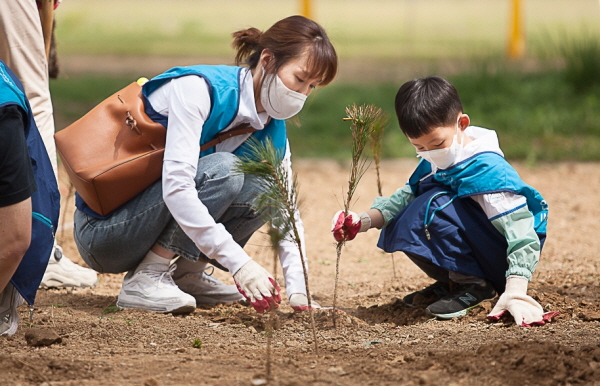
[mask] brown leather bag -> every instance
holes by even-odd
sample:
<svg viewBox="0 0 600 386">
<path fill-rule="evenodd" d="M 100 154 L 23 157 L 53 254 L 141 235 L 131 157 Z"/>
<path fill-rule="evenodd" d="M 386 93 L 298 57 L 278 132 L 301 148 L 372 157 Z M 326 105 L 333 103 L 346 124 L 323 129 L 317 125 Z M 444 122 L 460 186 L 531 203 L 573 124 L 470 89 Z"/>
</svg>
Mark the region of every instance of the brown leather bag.
<svg viewBox="0 0 600 386">
<path fill-rule="evenodd" d="M 64 165 L 71 182 L 81 197 L 92 210 L 102 215 L 108 214 L 134 197 L 160 178 L 166 137 L 166 130 L 164 126 L 151 120 L 145 112 L 139 83 L 134 82 L 106 99 L 77 121 L 54 135 L 57 151 Z M 254 131 L 247 123 L 223 133 L 201 147 L 201 152 L 232 136 L 250 133 Z"/>
</svg>

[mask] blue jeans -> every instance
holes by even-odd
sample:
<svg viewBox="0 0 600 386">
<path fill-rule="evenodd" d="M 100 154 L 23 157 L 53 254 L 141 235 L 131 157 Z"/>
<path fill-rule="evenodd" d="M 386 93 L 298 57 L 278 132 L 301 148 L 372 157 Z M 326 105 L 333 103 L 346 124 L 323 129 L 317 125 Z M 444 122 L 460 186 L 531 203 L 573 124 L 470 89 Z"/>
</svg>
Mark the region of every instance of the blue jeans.
<svg viewBox="0 0 600 386">
<path fill-rule="evenodd" d="M 192 240 L 187 236 L 170 213 L 163 199 L 162 182 L 159 180 L 128 202 L 114 211 L 108 219 L 99 219 L 77 210 L 74 216 L 74 234 L 77 247 L 84 261 L 93 269 L 102 273 L 121 273 L 135 268 L 155 243 L 166 249 L 191 261 L 196 261 L 200 258 L 210 262 L 223 269 L 219 264 L 203 255 Z M 253 176 L 240 174 L 234 170 L 238 158 L 234 154 L 221 152 L 212 154 L 199 159 L 195 180 L 198 196 L 216 222 L 222 223 L 231 234 L 234 240 L 243 247 L 254 232 L 264 224 L 264 219 L 254 211 L 252 205 L 256 196 L 262 191 Z"/>
</svg>

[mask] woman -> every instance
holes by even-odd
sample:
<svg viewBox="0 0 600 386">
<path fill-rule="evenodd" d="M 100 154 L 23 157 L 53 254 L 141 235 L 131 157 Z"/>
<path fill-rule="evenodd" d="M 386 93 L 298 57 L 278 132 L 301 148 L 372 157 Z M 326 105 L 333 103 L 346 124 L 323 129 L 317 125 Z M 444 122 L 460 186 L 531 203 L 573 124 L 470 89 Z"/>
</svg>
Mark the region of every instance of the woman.
<svg viewBox="0 0 600 386">
<path fill-rule="evenodd" d="M 280 303 L 279 288 L 272 275 L 249 257 L 243 248 L 251 235 L 265 223 L 251 208 L 259 189 L 251 178 L 234 172 L 237 156 L 245 151 L 245 141 L 251 136 L 262 142 L 269 137 L 285 156 L 281 162 L 290 169 L 290 152 L 284 120 L 296 115 L 313 89 L 331 83 L 337 71 L 337 55 L 324 30 L 317 23 L 300 16 L 292 16 L 278 22 L 265 32 L 252 28 L 233 33 L 233 47 L 237 49 L 236 64 L 244 63 L 247 67 L 225 66 L 195 66 L 174 68 L 152 79 L 143 86 L 146 111 L 150 117 L 167 128 L 162 179 L 104 218 L 94 213 L 79 198 L 75 215 L 75 241 L 84 260 L 97 272 L 126 272 L 117 305 L 164 312 L 191 312 L 198 303 L 228 302 L 241 300 L 243 294 L 259 313 Z M 305 310 L 308 303 L 299 253 L 292 243 L 282 242 L 278 250 L 290 303 L 295 310 Z M 216 135 L 246 124 L 257 131 L 232 137 L 201 153 L 199 146 L 213 140 Z M 208 261 L 231 272 L 237 286 L 228 286 L 204 273 Z M 180 256 L 176 264 L 170 264 L 174 256 Z M 300 231 L 302 226 L 299 214 L 297 220 Z"/>
</svg>

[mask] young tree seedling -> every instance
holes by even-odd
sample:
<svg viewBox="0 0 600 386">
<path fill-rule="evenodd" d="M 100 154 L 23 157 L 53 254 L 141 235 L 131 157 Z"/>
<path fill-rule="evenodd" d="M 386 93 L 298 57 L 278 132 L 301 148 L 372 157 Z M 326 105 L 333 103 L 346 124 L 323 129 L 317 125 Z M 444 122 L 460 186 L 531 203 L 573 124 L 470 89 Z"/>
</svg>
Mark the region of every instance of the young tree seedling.
<svg viewBox="0 0 600 386">
<path fill-rule="evenodd" d="M 352 153 L 351 168 L 348 183 L 348 189 L 344 205 L 344 209 L 345 215 L 347 215 L 352 202 L 353 197 L 359 182 L 368 168 L 367 159 L 363 156 L 363 152 L 368 142 L 375 125 L 380 119 L 383 110 L 372 105 L 364 105 L 358 106 L 354 104 L 346 108 L 347 117 L 342 120 L 351 122 L 352 142 Z M 337 254 L 332 317 L 334 328 L 337 328 L 336 321 L 337 294 L 339 273 L 339 265 L 342 249 L 345 244 L 344 240 L 337 243 L 336 248 Z"/>
<path fill-rule="evenodd" d="M 254 203 L 255 210 L 263 216 L 270 226 L 269 237 L 275 254 L 280 242 L 284 240 L 290 241 L 295 244 L 298 249 L 304 276 L 309 313 L 316 356 L 319 352 L 314 319 L 311 294 L 309 288 L 307 266 L 304 254 L 304 248 L 297 225 L 298 193 L 297 175 L 289 175 L 288 170 L 282 163 L 283 155 L 276 150 L 271 140 L 267 139 L 264 143 L 251 139 L 249 143 L 248 154 L 240 157 L 240 161 L 237 168 L 239 172 L 256 177 L 262 189 L 262 193 L 257 197 Z"/>
</svg>

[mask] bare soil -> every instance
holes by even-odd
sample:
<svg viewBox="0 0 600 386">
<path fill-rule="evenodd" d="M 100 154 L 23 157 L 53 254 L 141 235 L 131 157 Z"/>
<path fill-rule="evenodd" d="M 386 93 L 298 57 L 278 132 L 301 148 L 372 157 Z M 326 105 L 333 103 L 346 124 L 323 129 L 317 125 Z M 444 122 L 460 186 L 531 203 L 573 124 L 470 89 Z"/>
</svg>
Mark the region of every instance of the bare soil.
<svg viewBox="0 0 600 386">
<path fill-rule="evenodd" d="M 295 314 L 285 300 L 277 311 L 272 344 L 270 385 L 600 385 L 600 255 L 600 239 L 597 235 L 600 182 L 600 164 L 563 163 L 532 166 L 515 165 L 525 181 L 538 188 L 550 204 L 549 235 L 529 292 L 546 309 L 562 313 L 546 326 L 527 328 L 517 327 L 509 316 L 494 324 L 485 318 L 495 301 L 487 302 L 464 317 L 448 321 L 431 320 L 421 308 L 405 308 L 400 298 L 431 283 L 402 253 L 384 254 L 375 247 L 379 231 L 373 230 L 360 235 L 343 250 L 340 267 L 337 328 L 333 328 L 331 311 L 315 311 L 319 356 L 316 355 L 307 313 Z M 190 315 L 174 316 L 128 309 L 117 312 L 114 306 L 123 275 L 102 274 L 94 289 L 39 290 L 31 323 L 27 305 L 20 307 L 21 326 L 14 337 L 0 339 L 0 385 L 266 385 L 267 359 L 265 326 L 270 316 L 260 315 L 245 304 L 200 306 Z M 329 230 L 332 214 L 340 208 L 349 167 L 329 160 L 297 160 L 294 167 L 299 176 L 311 276 L 310 285 L 315 299 L 325 306 L 332 306 L 336 261 L 335 246 Z M 384 194 L 390 194 L 405 182 L 416 162 L 411 159 L 383 162 Z M 84 265 L 75 249 L 70 228 L 73 202 L 63 187 L 67 209 L 59 237 L 68 257 Z M 372 168 L 360 183 L 353 210 L 367 209 L 376 193 L 375 174 Z M 256 234 L 246 249 L 257 261 L 272 270 L 273 262 L 264 234 Z M 27 344 L 26 335 L 40 332 L 57 333 L 60 343 L 40 347 Z M 214 271 L 217 278 L 232 284 L 227 273 Z"/>
</svg>

